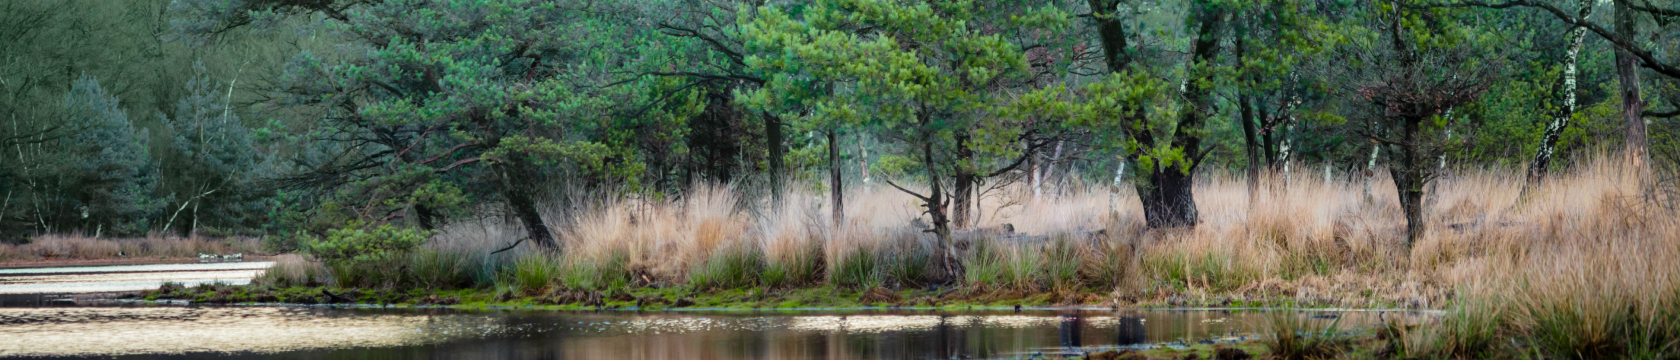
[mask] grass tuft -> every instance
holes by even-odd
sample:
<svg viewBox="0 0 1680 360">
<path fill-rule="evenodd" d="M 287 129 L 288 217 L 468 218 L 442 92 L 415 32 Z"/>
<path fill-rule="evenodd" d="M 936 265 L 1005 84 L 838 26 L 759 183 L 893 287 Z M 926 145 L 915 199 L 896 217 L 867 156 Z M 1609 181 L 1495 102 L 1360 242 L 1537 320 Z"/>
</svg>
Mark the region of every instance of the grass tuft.
<svg viewBox="0 0 1680 360">
<path fill-rule="evenodd" d="M 690 272 L 689 285 L 694 288 L 707 290 L 720 289 L 735 289 L 751 287 L 757 284 L 759 278 L 765 267 L 764 257 L 757 247 L 738 244 L 720 247 L 695 269 Z M 787 277 L 786 273 L 777 274 L 777 281 L 785 281 Z"/>
<path fill-rule="evenodd" d="M 1352 338 L 1338 327 L 1340 318 L 1330 321 L 1326 324 L 1322 321 L 1311 319 L 1292 309 L 1285 308 L 1272 312 L 1267 325 L 1265 335 L 1261 340 L 1271 354 L 1272 358 L 1287 360 L 1330 359 L 1339 357 L 1350 350 L 1352 346 Z"/>
<path fill-rule="evenodd" d="M 880 262 L 871 249 L 859 247 L 837 260 L 834 268 L 830 269 L 830 282 L 837 286 L 859 289 L 871 288 L 880 286 L 883 282 L 879 272 Z"/>
</svg>

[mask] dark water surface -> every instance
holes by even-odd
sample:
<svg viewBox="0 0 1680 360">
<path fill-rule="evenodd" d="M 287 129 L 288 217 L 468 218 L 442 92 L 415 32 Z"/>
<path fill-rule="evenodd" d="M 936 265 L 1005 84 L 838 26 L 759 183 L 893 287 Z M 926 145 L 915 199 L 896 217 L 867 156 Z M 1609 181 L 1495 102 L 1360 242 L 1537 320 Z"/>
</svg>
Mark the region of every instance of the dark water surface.
<svg viewBox="0 0 1680 360">
<path fill-rule="evenodd" d="M 307 307 L 74 307 L 0 308 L 0 357 L 70 357 L 196 359 L 203 358 L 284 359 L 385 359 L 408 358 L 461 359 L 872 359 L 1029 358 L 1040 354 L 1051 358 L 1128 346 L 1227 341 L 1256 337 L 1271 315 L 1262 311 L 1191 310 L 1110 311 L 972 311 L 876 310 L 772 312 L 715 311 L 629 312 L 568 312 L 513 310 L 390 309 Z M 1343 328 L 1367 328 L 1379 321 L 1375 312 L 1305 312 L 1290 316 L 1336 317 Z"/>
</svg>

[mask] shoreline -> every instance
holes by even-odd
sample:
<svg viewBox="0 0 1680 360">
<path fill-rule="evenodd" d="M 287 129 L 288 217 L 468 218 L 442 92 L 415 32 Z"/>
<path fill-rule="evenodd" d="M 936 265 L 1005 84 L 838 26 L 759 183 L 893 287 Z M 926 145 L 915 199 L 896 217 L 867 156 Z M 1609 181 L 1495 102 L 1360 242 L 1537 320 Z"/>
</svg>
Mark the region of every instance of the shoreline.
<svg viewBox="0 0 1680 360">
<path fill-rule="evenodd" d="M 1448 310 L 1434 309 L 1313 307 L 1309 308 L 1267 307 L 1110 307 L 1088 306 L 1024 306 L 1020 308 L 1001 306 L 900 307 L 890 306 L 769 308 L 757 307 L 699 307 L 677 308 L 670 307 L 650 308 L 578 308 L 561 305 L 437 305 L 358 303 L 332 303 L 320 304 L 277 302 L 202 303 L 181 299 L 164 299 L 150 300 L 113 297 L 109 298 L 75 299 L 76 305 L 96 307 L 108 304 L 115 306 L 137 305 L 152 306 L 267 307 L 312 307 L 335 308 L 392 309 L 512 310 L 562 311 L 569 312 L 716 312 L 826 312 L 849 311 L 1036 311 L 1113 312 L 1136 311 L 1222 311 L 1241 312 L 1280 311 L 1344 313 L 1357 312 L 1388 312 L 1431 315 L 1443 315 Z"/>
<path fill-rule="evenodd" d="M 0 262 L 0 270 L 66 267 L 117 266 L 140 265 L 206 264 L 215 263 L 264 262 L 270 262 L 279 256 L 271 255 L 246 255 L 243 261 L 201 261 L 197 258 L 184 258 L 160 257 L 129 259 L 125 258 L 85 259 L 63 260 L 65 259 L 13 261 Z"/>
<path fill-rule="evenodd" d="M 1411 308 L 1395 305 L 1364 307 L 1339 306 L 1332 302 L 1305 302 L 1286 297 L 1232 301 L 1214 301 L 1176 305 L 1163 301 L 1149 301 L 1121 304 L 1112 299 L 1099 302 L 1052 301 L 1058 296 L 1077 297 L 1102 296 L 1094 293 L 1055 294 L 1041 293 L 1021 297 L 995 298 L 993 293 L 972 289 L 943 290 L 931 289 L 902 289 L 897 291 L 875 288 L 863 290 L 826 287 L 698 291 L 680 288 L 640 288 L 585 292 L 557 290 L 515 296 L 484 289 L 429 290 L 423 289 L 350 289 L 323 287 L 272 287 L 260 285 L 205 285 L 186 287 L 167 285 L 158 289 L 77 299 L 116 301 L 183 301 L 189 305 L 292 306 L 341 306 L 387 308 L 516 309 L 564 311 L 865 311 L 892 310 L 953 311 L 1267 311 L 1286 309 L 1317 312 L 1399 312 L 1440 315 L 1448 310 L 1435 308 Z"/>
</svg>

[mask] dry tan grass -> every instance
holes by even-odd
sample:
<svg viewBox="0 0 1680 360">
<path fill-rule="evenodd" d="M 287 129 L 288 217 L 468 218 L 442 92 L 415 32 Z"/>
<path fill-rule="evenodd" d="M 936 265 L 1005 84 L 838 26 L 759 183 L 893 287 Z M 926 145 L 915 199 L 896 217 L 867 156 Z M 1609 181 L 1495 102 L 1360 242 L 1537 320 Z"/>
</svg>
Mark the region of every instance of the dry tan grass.
<svg viewBox="0 0 1680 360">
<path fill-rule="evenodd" d="M 253 284 L 261 286 L 281 287 L 296 286 L 320 286 L 328 283 L 331 277 L 327 268 L 318 262 L 310 261 L 298 254 L 282 254 L 274 258 L 275 265 L 266 270 L 253 280 Z"/>
<path fill-rule="evenodd" d="M 148 237 L 144 238 L 95 238 L 72 234 L 68 235 L 49 235 L 33 238 L 29 243 L 20 245 L 0 244 L 0 263 L 63 260 L 144 259 L 175 258 L 196 258 L 200 253 L 217 254 L 231 254 L 235 253 L 254 254 L 260 252 L 260 241 L 250 238 L 229 238 L 225 239 Z"/>
<path fill-rule="evenodd" d="M 1042 197 L 1021 186 L 992 189 L 981 197 L 975 228 L 1010 224 L 1022 235 L 1084 234 L 1106 228 L 1106 237 L 1073 236 L 1080 244 L 1080 274 L 1088 283 L 1114 289 L 1115 299 L 1176 301 L 1263 300 L 1283 298 L 1316 305 L 1442 307 L 1471 288 L 1478 293 L 1532 291 L 1578 291 L 1570 286 L 1609 286 L 1641 302 L 1655 304 L 1674 299 L 1634 297 L 1651 291 L 1672 293 L 1680 262 L 1674 212 L 1640 196 L 1638 179 L 1609 160 L 1597 160 L 1552 178 L 1523 199 L 1521 169 L 1459 170 L 1439 178 L 1427 200 L 1426 234 L 1417 244 L 1404 244 L 1404 221 L 1391 183 L 1383 174 L 1373 177 L 1372 196 L 1367 198 L 1363 177 L 1296 176 L 1287 183 L 1274 173 L 1261 179 L 1258 193 L 1251 194 L 1242 177 L 1208 175 L 1198 182 L 1195 194 L 1202 223 L 1191 229 L 1145 230 L 1141 208 L 1131 188 L 1112 194 L 1103 186 L 1047 191 Z M 844 223 L 830 224 L 827 194 L 792 188 L 778 205 L 752 201 L 723 187 L 702 187 L 677 200 L 618 199 L 585 206 L 569 214 L 549 213 L 551 220 L 574 216 L 555 231 L 563 236 L 566 256 L 583 259 L 621 252 L 629 256 L 629 267 L 653 281 L 681 283 L 718 248 L 737 245 L 756 246 L 770 263 L 792 259 L 820 246 L 822 263 L 830 268 L 857 254 L 902 252 L 931 242 L 917 200 L 890 187 L 866 185 L 848 188 Z M 448 243 L 459 249 L 502 247 L 522 232 L 470 224 L 451 227 L 430 246 Z M 1010 254 L 1037 251 L 1015 243 L 1001 263 L 1028 264 Z M 1614 276 L 1617 281 L 1575 284 L 1568 279 L 1593 279 Z M 1535 284 L 1524 289 L 1486 284 Z M 1119 209 L 1110 209 L 1109 197 L 1118 196 Z"/>
</svg>

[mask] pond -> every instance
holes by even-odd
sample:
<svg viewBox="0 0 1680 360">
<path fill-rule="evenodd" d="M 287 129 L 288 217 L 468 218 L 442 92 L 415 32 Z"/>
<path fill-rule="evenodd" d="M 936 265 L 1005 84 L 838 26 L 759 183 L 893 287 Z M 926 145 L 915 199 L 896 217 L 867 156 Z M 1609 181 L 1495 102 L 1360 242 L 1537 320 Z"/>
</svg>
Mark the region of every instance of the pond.
<svg viewBox="0 0 1680 360">
<path fill-rule="evenodd" d="M 0 308 L 0 357 L 195 358 L 302 359 L 328 358 L 619 359 L 910 359 L 1062 357 L 1123 347 L 1168 346 L 1253 339 L 1272 315 L 1258 310 L 1112 310 L 943 311 L 921 310 L 573 312 L 523 310 L 387 309 L 364 307 L 280 306 L 130 306 Z M 1369 328 L 1378 322 L 1379 312 L 1298 312 L 1290 314 L 1324 322 L 1337 321 L 1343 328 Z"/>
</svg>

